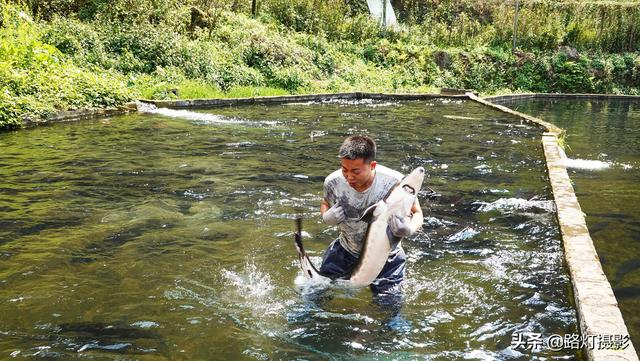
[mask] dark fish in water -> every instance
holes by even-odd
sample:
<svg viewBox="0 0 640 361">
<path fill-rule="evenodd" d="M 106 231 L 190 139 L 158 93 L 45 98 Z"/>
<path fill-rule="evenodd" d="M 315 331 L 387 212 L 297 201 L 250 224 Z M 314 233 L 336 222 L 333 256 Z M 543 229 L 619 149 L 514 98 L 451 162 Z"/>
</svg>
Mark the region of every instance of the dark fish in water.
<svg viewBox="0 0 640 361">
<path fill-rule="evenodd" d="M 77 323 L 65 323 L 59 325 L 59 332 L 67 334 L 72 333 L 98 340 L 108 338 L 125 339 L 156 339 L 160 336 L 154 331 L 126 325 L 115 325 L 96 322 L 79 322 Z"/>
</svg>

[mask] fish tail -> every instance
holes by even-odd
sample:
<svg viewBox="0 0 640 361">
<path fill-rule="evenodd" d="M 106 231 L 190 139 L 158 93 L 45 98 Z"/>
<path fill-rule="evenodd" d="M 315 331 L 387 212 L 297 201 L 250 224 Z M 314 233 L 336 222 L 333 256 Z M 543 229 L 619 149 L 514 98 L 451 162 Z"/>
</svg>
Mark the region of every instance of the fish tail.
<svg viewBox="0 0 640 361">
<path fill-rule="evenodd" d="M 300 265 L 303 273 L 307 278 L 316 279 L 324 277 L 318 270 L 311 261 L 305 251 L 302 242 L 302 217 L 298 217 L 296 220 L 296 231 L 294 237 L 296 248 L 299 257 Z"/>
<path fill-rule="evenodd" d="M 298 252 L 300 257 L 302 257 L 306 255 L 306 253 L 302 244 L 302 217 L 297 217 L 296 220 L 296 232 L 294 236 L 294 238 Z"/>
</svg>

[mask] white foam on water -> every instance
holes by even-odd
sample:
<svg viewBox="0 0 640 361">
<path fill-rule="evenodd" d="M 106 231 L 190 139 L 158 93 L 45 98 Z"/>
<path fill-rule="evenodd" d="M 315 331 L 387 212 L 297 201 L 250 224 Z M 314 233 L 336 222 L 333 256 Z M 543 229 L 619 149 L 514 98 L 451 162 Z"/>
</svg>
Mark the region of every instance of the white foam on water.
<svg viewBox="0 0 640 361">
<path fill-rule="evenodd" d="M 555 207 L 552 200 L 538 200 L 534 198 L 528 200 L 520 198 L 501 198 L 491 203 L 481 202 L 475 202 L 472 204 L 480 204 L 478 211 L 483 212 L 498 211 L 502 213 L 527 212 L 536 211 L 540 211 L 548 213 L 551 213 L 555 211 Z"/>
<path fill-rule="evenodd" d="M 354 349 L 361 350 L 366 350 L 367 348 L 363 345 L 362 344 L 355 341 L 347 342 L 349 341 L 345 342 L 344 343 L 344 344 Z"/>
<path fill-rule="evenodd" d="M 466 227 L 460 231 L 447 237 L 445 242 L 449 242 L 452 243 L 467 240 L 472 238 L 480 233 L 480 232 L 476 230 L 471 227 Z"/>
<path fill-rule="evenodd" d="M 612 164 L 610 162 L 606 162 L 597 160 L 592 160 L 576 159 L 564 158 L 564 163 L 567 168 L 589 170 L 598 170 L 610 168 Z"/>
<path fill-rule="evenodd" d="M 96 341 L 93 342 L 85 344 L 80 348 L 76 351 L 80 353 L 87 350 L 94 349 L 100 349 L 113 351 L 117 351 L 125 349 L 133 345 L 130 343 L 120 343 L 104 345 L 101 345 Z"/>
<path fill-rule="evenodd" d="M 358 313 L 344 313 L 325 311 L 319 311 L 314 314 L 314 317 L 330 320 L 329 319 L 341 320 L 356 321 L 361 322 L 364 324 L 370 324 L 379 325 L 381 322 L 369 316 Z"/>
<path fill-rule="evenodd" d="M 235 124 L 238 125 L 273 125 L 278 124 L 278 122 L 272 121 L 251 121 L 236 119 L 214 114 L 206 113 L 200 113 L 187 110 L 180 110 L 165 108 L 158 108 L 153 104 L 141 102 L 137 102 L 138 111 L 145 113 L 155 114 L 168 117 L 182 119 L 193 120 L 205 125 Z"/>
<path fill-rule="evenodd" d="M 565 167 L 574 169 L 593 170 L 600 170 L 610 168 L 613 164 L 612 162 L 608 162 L 597 160 L 573 159 L 567 157 L 563 149 L 560 146 L 559 149 L 560 155 Z"/>
<path fill-rule="evenodd" d="M 312 130 L 310 133 L 310 137 L 313 141 L 316 138 L 324 136 L 328 134 L 328 131 L 318 130 Z"/>
<path fill-rule="evenodd" d="M 141 328 L 146 329 L 161 326 L 157 323 L 152 321 L 138 321 L 130 324 L 130 326 L 138 327 Z"/>
<path fill-rule="evenodd" d="M 372 99 L 331 99 L 327 100 L 320 100 L 304 102 L 290 103 L 284 105 L 296 105 L 298 106 L 303 105 L 307 106 L 311 105 L 326 104 L 334 104 L 347 106 L 348 105 L 352 105 L 369 107 L 374 108 L 379 107 L 398 106 L 401 104 L 395 100 L 395 102 L 389 101 L 380 101 Z"/>
<path fill-rule="evenodd" d="M 481 120 L 481 118 L 470 117 L 466 116 L 450 115 L 443 115 L 443 117 L 448 119 L 465 120 Z"/>
<path fill-rule="evenodd" d="M 326 279 L 312 279 L 304 276 L 300 273 L 294 280 L 295 285 L 303 296 L 312 294 L 319 290 L 325 289 L 331 286 L 330 280 Z"/>
<path fill-rule="evenodd" d="M 239 291 L 238 294 L 250 301 L 263 299 L 271 294 L 274 288 L 270 275 L 259 270 L 253 262 L 247 262 L 245 269 L 241 272 L 236 272 L 225 269 L 222 270 L 222 275 L 228 283 Z"/>
<path fill-rule="evenodd" d="M 312 279 L 305 276 L 300 269 L 297 276 L 294 280 L 294 284 L 302 296 L 312 294 L 319 290 L 325 289 L 331 286 L 331 281 L 328 279 Z M 315 265 L 320 265 L 322 261 L 322 257 L 314 256 L 309 256 L 309 260 Z M 295 266 L 299 268 L 299 261 L 297 260 L 294 262 Z"/>
</svg>

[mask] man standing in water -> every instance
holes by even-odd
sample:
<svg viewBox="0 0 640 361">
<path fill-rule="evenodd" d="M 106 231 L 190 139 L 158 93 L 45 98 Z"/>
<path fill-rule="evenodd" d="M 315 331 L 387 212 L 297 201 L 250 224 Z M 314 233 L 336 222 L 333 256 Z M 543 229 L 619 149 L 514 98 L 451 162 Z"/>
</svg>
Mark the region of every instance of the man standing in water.
<svg viewBox="0 0 640 361">
<path fill-rule="evenodd" d="M 358 219 L 367 208 L 384 198 L 388 193 L 403 177 L 401 173 L 378 164 L 375 160 L 376 152 L 376 144 L 371 138 L 364 136 L 351 136 L 346 138 L 339 150 L 341 168 L 327 176 L 324 183 L 324 197 L 320 209 L 324 224 L 339 226 L 340 237 L 333 241 L 324 254 L 320 272 L 332 276 L 347 275 L 356 265 L 362 248 L 368 224 Z M 375 295 L 397 295 L 404 277 L 406 255 L 399 243 L 392 250 L 384 267 L 370 287 Z M 393 217 L 388 224 L 392 234 L 397 237 L 408 237 L 422 227 L 423 217 L 417 198 L 411 210 L 411 215 L 406 217 Z"/>
</svg>

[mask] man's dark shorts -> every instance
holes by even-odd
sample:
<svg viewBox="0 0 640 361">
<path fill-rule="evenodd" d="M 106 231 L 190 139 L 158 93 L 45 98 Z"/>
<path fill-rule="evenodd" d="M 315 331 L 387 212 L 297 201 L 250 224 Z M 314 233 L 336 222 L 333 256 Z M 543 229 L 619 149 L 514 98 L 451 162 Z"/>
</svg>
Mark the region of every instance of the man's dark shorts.
<svg viewBox="0 0 640 361">
<path fill-rule="evenodd" d="M 385 265 L 380 273 L 370 287 L 375 294 L 397 294 L 400 290 L 400 286 L 404 278 L 406 256 L 404 251 L 401 246 L 397 246 L 391 253 Z M 346 250 L 340 243 L 337 238 L 324 253 L 322 264 L 320 268 L 321 273 L 336 277 L 348 275 L 355 266 L 359 259 Z"/>
</svg>

